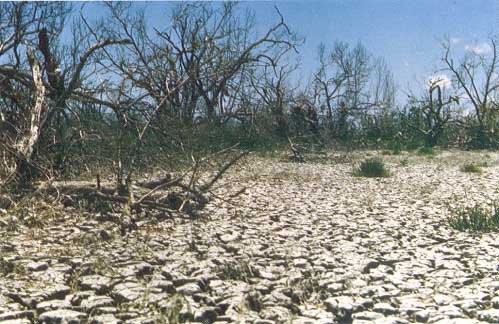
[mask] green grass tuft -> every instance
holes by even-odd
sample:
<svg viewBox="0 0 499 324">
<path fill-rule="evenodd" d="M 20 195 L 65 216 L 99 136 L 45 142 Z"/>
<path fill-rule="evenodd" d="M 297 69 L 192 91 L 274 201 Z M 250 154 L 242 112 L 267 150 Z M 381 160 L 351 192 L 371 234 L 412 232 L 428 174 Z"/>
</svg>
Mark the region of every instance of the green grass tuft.
<svg viewBox="0 0 499 324">
<path fill-rule="evenodd" d="M 390 175 L 389 171 L 386 167 L 382 159 L 376 157 L 374 158 L 369 158 L 361 162 L 357 169 L 354 171 L 354 175 L 358 176 L 369 177 L 387 177 Z"/>
<path fill-rule="evenodd" d="M 477 165 L 472 163 L 468 163 L 468 164 L 463 165 L 460 170 L 463 172 L 469 173 L 473 173 L 480 174 L 482 173 L 482 169 Z"/>
<path fill-rule="evenodd" d="M 472 207 L 465 207 L 454 211 L 454 215 L 449 218 L 448 222 L 451 228 L 461 231 L 474 232 L 490 232 L 499 230 L 499 209 L 496 204 L 491 208 L 487 206 L 476 205 Z"/>
</svg>

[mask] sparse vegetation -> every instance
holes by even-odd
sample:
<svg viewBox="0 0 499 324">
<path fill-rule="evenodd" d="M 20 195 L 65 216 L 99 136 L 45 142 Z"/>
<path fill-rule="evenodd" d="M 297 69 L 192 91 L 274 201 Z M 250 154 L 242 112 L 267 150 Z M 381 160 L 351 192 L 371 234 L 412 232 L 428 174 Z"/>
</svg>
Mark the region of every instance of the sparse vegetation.
<svg viewBox="0 0 499 324">
<path fill-rule="evenodd" d="M 474 232 L 487 232 L 499 230 L 499 210 L 498 205 L 496 202 L 492 207 L 478 204 L 471 207 L 463 207 L 452 211 L 453 215 L 448 220 L 449 225 L 454 229 L 461 231 Z"/>
<path fill-rule="evenodd" d="M 480 166 L 483 167 L 490 167 L 491 165 L 491 163 L 487 161 L 482 161 L 484 162 L 480 163 Z"/>
<path fill-rule="evenodd" d="M 358 176 L 367 177 L 389 177 L 390 173 L 382 159 L 378 157 L 369 158 L 361 162 L 358 166 L 354 171 L 354 175 Z"/>
<path fill-rule="evenodd" d="M 68 285 L 70 288 L 71 293 L 76 293 L 79 289 L 79 282 L 81 274 L 82 273 L 78 270 L 73 270 L 70 274 L 68 281 Z"/>
<path fill-rule="evenodd" d="M 424 146 L 417 150 L 419 155 L 426 155 L 431 156 L 435 154 L 433 147 L 428 146 Z"/>
<path fill-rule="evenodd" d="M 255 272 L 251 266 L 247 261 L 241 261 L 238 263 L 227 263 L 220 266 L 218 270 L 220 278 L 226 280 L 237 280 L 244 281 L 248 282 L 249 278 L 253 277 L 255 276 Z"/>
<path fill-rule="evenodd" d="M 462 172 L 469 173 L 481 174 L 482 172 L 482 171 L 481 167 L 476 164 L 472 163 L 466 163 L 468 164 L 464 164 L 460 169 Z"/>
<path fill-rule="evenodd" d="M 6 260 L 2 257 L 0 257 L 0 274 L 2 274 L 2 276 L 6 276 L 10 274 L 15 274 L 22 275 L 27 273 L 27 272 L 24 266 L 15 262 L 15 261 L 10 260 L 8 261 Z"/>
<path fill-rule="evenodd" d="M 183 312 L 184 308 L 190 310 L 190 306 L 185 297 L 181 295 L 174 295 L 168 300 L 167 304 L 168 306 L 161 310 L 161 315 L 159 319 L 159 323 L 172 324 L 176 324 L 183 323 L 187 321 L 192 321 L 194 318 L 189 318 L 191 314 L 189 311 Z"/>
</svg>

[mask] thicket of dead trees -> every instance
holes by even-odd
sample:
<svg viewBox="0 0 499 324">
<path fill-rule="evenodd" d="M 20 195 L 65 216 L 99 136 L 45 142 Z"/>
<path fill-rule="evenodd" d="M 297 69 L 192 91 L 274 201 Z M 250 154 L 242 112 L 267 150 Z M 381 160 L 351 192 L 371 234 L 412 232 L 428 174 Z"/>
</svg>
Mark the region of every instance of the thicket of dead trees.
<svg viewBox="0 0 499 324">
<path fill-rule="evenodd" d="M 324 145 L 335 143 L 357 146 L 382 145 L 392 148 L 444 145 L 459 145 L 480 148 L 498 147 L 498 110 L 497 47 L 495 38 L 490 39 L 491 54 L 470 52 L 462 57 L 454 57 L 450 42 L 443 42 L 440 66 L 452 80 L 451 86 L 433 79 L 421 93 L 411 94 L 406 103 L 397 103 L 394 78 L 386 61 L 372 55 L 363 45 L 325 40 L 317 52 L 317 69 L 306 81 L 299 71 L 300 48 L 305 42 L 286 22 L 285 18 L 275 7 L 275 22 L 265 29 L 257 28 L 258 17 L 234 2 L 165 4 L 165 20 L 161 26 L 150 25 L 145 12 L 129 3 L 107 3 L 101 5 L 104 13 L 101 21 L 86 17 L 83 7 L 66 3 L 24 2 L 1 2 L 0 7 L 0 177 L 3 189 L 23 191 L 38 182 L 85 174 L 95 180 L 95 185 L 84 190 L 102 198 L 122 203 L 132 210 L 151 208 L 166 211 L 192 209 L 194 205 L 203 205 L 210 189 L 226 170 L 244 156 L 246 149 L 269 147 L 276 144 L 290 145 L 295 157 L 299 155 L 298 144 L 309 143 Z M 163 178 L 146 181 L 142 175 L 159 170 Z M 111 188 L 103 178 L 113 175 Z M 209 177 L 204 171 L 208 164 L 212 168 Z M 176 187 L 166 196 L 158 193 Z M 189 165 L 178 166 L 179 160 Z"/>
</svg>

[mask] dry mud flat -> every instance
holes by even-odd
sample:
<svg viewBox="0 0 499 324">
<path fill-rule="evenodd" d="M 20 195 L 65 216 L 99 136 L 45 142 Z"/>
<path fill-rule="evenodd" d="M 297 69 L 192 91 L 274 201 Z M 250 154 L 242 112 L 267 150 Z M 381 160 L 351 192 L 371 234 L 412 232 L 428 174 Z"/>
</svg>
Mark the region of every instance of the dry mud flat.
<svg viewBox="0 0 499 324">
<path fill-rule="evenodd" d="M 352 177 L 352 162 L 371 153 L 361 152 L 350 155 L 333 154 L 318 161 L 300 164 L 284 162 L 276 158 L 249 157 L 249 163 L 235 169 L 223 180 L 225 189 L 217 189 L 217 195 L 227 197 L 226 189 L 233 193 L 246 186 L 246 193 L 233 200 L 215 200 L 198 220 L 166 220 L 153 224 L 142 222 L 136 230 L 122 237 L 112 215 L 78 215 L 68 212 L 66 217 L 46 220 L 42 228 L 9 223 L 9 215 L 1 216 L 0 233 L 0 323 L 172 323 L 176 320 L 205 323 L 350 323 L 499 323 L 499 233 L 476 235 L 454 231 L 447 226 L 448 206 L 499 198 L 499 153 L 444 152 L 432 158 L 407 155 L 385 157 L 393 175 L 382 180 Z M 459 172 L 460 165 L 469 161 L 489 163 L 482 176 Z"/>
</svg>

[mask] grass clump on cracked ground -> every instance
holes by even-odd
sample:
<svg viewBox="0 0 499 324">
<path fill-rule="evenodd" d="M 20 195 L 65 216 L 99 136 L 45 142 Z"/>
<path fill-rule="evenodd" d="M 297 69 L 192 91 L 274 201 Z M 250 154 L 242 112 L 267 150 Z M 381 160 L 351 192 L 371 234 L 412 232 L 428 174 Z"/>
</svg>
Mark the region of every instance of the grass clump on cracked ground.
<svg viewBox="0 0 499 324">
<path fill-rule="evenodd" d="M 448 222 L 451 228 L 461 231 L 474 232 L 490 232 L 499 230 L 499 207 L 496 202 L 492 207 L 477 204 L 471 207 L 464 207 L 453 211 L 454 215 L 449 218 Z"/>
<path fill-rule="evenodd" d="M 361 162 L 358 167 L 354 171 L 354 175 L 362 177 L 387 177 L 391 174 L 380 157 L 375 157 L 373 158 L 369 158 Z"/>
<path fill-rule="evenodd" d="M 468 163 L 468 164 L 463 165 L 460 170 L 463 172 L 468 173 L 472 173 L 481 174 L 482 172 L 482 171 L 481 167 L 477 165 L 472 163 Z"/>
</svg>

